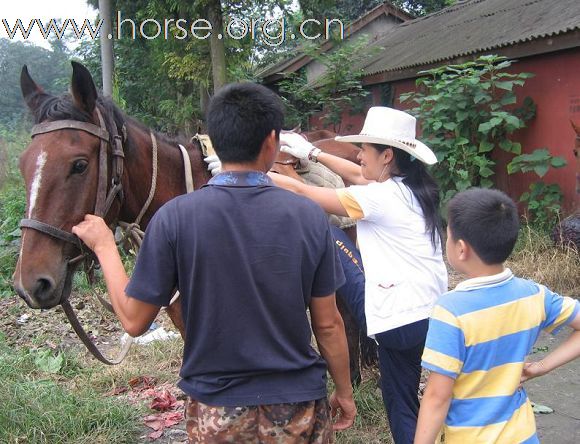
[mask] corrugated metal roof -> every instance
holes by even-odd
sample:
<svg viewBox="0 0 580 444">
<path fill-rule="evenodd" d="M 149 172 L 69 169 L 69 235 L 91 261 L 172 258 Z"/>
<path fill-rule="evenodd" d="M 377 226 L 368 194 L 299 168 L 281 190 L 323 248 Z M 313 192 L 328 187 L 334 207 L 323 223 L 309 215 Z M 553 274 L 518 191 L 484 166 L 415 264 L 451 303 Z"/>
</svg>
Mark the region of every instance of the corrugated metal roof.
<svg viewBox="0 0 580 444">
<path fill-rule="evenodd" d="M 580 29 L 580 0 L 466 0 L 436 13 L 400 24 L 394 28 L 372 45 L 382 47 L 383 52 L 361 63 L 366 75 L 370 75 L 435 63 L 459 57 L 556 35 Z"/>
</svg>

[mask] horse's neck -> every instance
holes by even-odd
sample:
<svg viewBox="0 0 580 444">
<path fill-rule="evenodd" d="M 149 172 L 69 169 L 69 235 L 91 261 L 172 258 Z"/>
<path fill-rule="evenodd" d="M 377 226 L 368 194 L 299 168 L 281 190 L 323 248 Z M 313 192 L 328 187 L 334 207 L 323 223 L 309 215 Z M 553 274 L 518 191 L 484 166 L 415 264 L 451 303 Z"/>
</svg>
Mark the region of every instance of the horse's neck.
<svg viewBox="0 0 580 444">
<path fill-rule="evenodd" d="M 127 222 L 133 222 L 138 216 L 146 202 L 151 191 L 152 183 L 152 173 L 154 168 L 153 155 L 153 144 L 150 133 L 139 128 L 128 128 L 129 142 L 131 146 L 126 149 L 125 161 L 124 190 L 124 203 L 120 213 L 120 219 Z M 157 149 L 157 160 L 156 165 L 157 175 L 155 191 L 151 202 L 141 221 L 141 227 L 145 227 L 155 212 L 164 204 L 171 199 L 186 192 L 186 184 L 184 164 L 181 152 L 177 144 L 171 144 L 154 132 Z M 200 150 L 192 144 L 182 144 L 187 150 L 192 171 L 194 188 L 199 188 L 208 181 L 211 176 L 207 170 Z"/>
</svg>

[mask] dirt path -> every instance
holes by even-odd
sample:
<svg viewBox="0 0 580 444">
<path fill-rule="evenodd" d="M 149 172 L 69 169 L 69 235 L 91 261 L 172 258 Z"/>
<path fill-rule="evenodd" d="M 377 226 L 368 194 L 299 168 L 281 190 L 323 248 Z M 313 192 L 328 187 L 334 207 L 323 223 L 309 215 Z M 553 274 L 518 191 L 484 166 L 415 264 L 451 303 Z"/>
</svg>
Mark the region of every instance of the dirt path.
<svg viewBox="0 0 580 444">
<path fill-rule="evenodd" d="M 580 359 L 579 359 L 557 369 L 544 377 L 536 379 L 525 384 L 530 400 L 535 403 L 550 407 L 555 411 L 550 414 L 535 414 L 539 438 L 543 444 L 575 444 L 580 443 Z M 567 328 L 555 336 L 543 333 L 535 347 L 539 351 L 530 357 L 531 360 L 538 360 L 565 340 L 571 330 Z"/>
</svg>

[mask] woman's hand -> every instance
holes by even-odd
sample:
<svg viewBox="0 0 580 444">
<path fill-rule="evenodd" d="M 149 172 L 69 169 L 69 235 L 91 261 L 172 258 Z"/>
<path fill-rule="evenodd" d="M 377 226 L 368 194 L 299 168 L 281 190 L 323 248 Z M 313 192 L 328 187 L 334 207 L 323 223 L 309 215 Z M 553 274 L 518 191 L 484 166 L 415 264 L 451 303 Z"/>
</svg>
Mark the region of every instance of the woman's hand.
<svg viewBox="0 0 580 444">
<path fill-rule="evenodd" d="M 316 147 L 309 142 L 303 137 L 297 133 L 289 132 L 281 132 L 280 137 L 281 151 L 290 154 L 295 157 L 303 160 L 308 159 L 309 155 Z"/>
<path fill-rule="evenodd" d="M 207 168 L 210 172 L 212 176 L 216 176 L 218 174 L 222 171 L 222 164 L 218 156 L 216 155 L 211 155 L 204 158 L 204 161 L 208 164 Z"/>
</svg>

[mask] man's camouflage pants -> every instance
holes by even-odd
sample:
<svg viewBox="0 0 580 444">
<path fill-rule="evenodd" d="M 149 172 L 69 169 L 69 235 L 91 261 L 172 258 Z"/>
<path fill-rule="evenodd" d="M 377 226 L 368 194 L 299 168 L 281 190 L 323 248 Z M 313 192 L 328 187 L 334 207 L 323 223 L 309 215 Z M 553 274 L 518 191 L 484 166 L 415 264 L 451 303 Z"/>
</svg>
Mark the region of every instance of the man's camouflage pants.
<svg viewBox="0 0 580 444">
<path fill-rule="evenodd" d="M 186 407 L 186 426 L 190 443 L 213 444 L 223 443 L 250 444 L 300 444 L 304 443 L 327 444 L 334 442 L 329 404 L 326 398 L 314 401 L 294 403 L 238 407 L 221 407 L 209 406 L 189 398 Z"/>
</svg>

